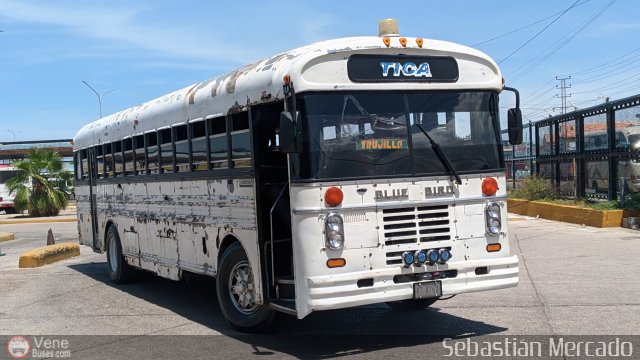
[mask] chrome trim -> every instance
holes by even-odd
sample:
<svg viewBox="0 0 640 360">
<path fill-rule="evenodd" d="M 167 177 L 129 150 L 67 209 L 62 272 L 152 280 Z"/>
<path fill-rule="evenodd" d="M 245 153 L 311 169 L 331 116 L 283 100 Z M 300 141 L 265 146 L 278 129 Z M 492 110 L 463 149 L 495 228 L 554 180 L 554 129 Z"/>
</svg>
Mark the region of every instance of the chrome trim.
<svg viewBox="0 0 640 360">
<path fill-rule="evenodd" d="M 426 201 L 422 200 L 418 201 L 386 201 L 373 204 L 365 204 L 349 205 L 331 209 L 334 210 L 345 211 L 354 210 L 359 210 L 372 211 L 383 208 L 385 209 L 390 208 L 413 207 L 428 206 L 447 205 L 451 206 L 471 204 L 476 204 L 480 202 L 485 202 L 488 200 L 494 202 L 507 200 L 507 195 L 488 197 L 476 197 L 461 199 L 450 199 L 432 200 Z M 321 207 L 301 207 L 293 209 L 294 214 L 298 214 L 319 213 L 324 212 L 328 209 Z"/>
</svg>

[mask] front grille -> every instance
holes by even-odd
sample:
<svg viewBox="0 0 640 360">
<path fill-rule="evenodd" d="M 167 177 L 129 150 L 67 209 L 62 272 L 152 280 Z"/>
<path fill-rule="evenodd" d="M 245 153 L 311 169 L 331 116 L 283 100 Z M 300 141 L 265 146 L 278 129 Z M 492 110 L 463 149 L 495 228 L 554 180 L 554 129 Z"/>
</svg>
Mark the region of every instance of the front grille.
<svg viewBox="0 0 640 360">
<path fill-rule="evenodd" d="M 451 231 L 448 205 L 439 205 L 437 206 L 428 206 L 385 209 L 383 211 L 382 227 L 385 246 L 416 244 L 416 246 L 410 246 L 406 251 L 415 251 L 429 246 L 429 242 L 451 240 Z M 402 264 L 401 256 L 404 251 L 393 251 L 387 253 L 387 265 Z"/>
</svg>

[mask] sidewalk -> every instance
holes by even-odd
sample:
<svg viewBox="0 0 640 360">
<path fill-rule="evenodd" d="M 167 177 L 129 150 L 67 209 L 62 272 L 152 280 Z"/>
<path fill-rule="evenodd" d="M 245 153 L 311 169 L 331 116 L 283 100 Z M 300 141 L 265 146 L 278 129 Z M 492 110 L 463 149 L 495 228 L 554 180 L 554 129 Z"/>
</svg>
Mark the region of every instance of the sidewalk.
<svg viewBox="0 0 640 360">
<path fill-rule="evenodd" d="M 25 214 L 0 214 L 0 225 L 18 224 L 39 223 L 64 222 L 77 222 L 76 206 L 69 206 L 65 209 L 60 211 L 60 213 L 58 216 L 46 217 L 30 217 Z"/>
</svg>

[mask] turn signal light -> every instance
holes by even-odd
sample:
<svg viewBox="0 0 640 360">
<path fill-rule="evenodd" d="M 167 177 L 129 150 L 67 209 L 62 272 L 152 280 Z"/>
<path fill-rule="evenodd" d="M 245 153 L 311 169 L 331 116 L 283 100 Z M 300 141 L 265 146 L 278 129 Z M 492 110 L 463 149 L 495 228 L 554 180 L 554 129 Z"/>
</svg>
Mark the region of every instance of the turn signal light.
<svg viewBox="0 0 640 360">
<path fill-rule="evenodd" d="M 284 85 L 290 85 L 291 83 L 291 78 L 289 74 L 283 76 L 283 81 Z"/>
<path fill-rule="evenodd" d="M 498 183 L 496 179 L 494 178 L 485 178 L 483 181 L 481 186 L 483 195 L 488 196 L 494 196 L 498 189 Z"/>
<path fill-rule="evenodd" d="M 383 42 L 388 48 L 390 45 L 391 41 L 389 37 L 385 37 L 383 38 Z"/>
<path fill-rule="evenodd" d="M 325 202 L 327 206 L 332 207 L 338 206 L 342 203 L 344 196 L 342 190 L 336 187 L 331 187 L 326 190 L 324 197 Z"/>
<path fill-rule="evenodd" d="M 488 244 L 486 247 L 487 252 L 497 252 L 501 250 L 501 244 L 499 243 L 496 243 L 492 244 Z"/>
<path fill-rule="evenodd" d="M 344 267 L 346 264 L 346 260 L 343 258 L 337 258 L 335 259 L 331 259 L 327 260 L 326 264 L 328 268 Z"/>
</svg>

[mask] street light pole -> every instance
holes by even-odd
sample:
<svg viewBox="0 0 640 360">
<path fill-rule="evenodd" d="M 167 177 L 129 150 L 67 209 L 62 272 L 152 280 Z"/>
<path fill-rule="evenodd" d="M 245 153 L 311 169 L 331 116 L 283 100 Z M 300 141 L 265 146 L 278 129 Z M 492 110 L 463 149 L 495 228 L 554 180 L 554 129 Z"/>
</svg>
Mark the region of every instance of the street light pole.
<svg viewBox="0 0 640 360">
<path fill-rule="evenodd" d="M 90 85 L 85 81 L 83 79 L 82 82 L 83 83 L 95 93 L 98 98 L 99 104 L 99 117 L 102 118 L 102 100 L 103 96 L 115 90 L 113 89 L 112 89 L 101 94 L 100 94 Z"/>
</svg>

